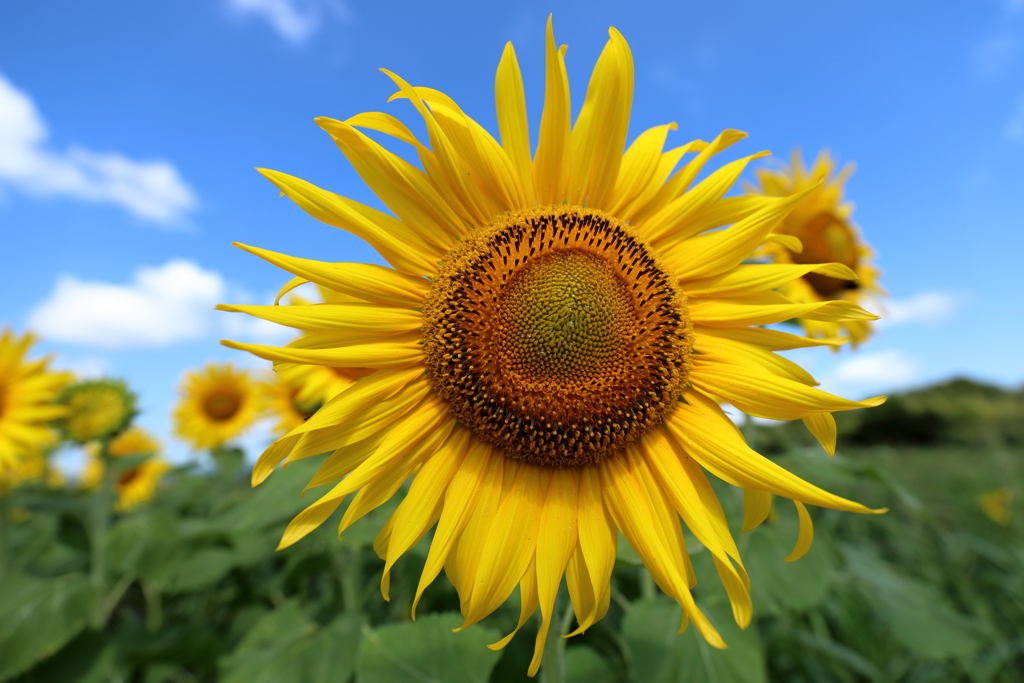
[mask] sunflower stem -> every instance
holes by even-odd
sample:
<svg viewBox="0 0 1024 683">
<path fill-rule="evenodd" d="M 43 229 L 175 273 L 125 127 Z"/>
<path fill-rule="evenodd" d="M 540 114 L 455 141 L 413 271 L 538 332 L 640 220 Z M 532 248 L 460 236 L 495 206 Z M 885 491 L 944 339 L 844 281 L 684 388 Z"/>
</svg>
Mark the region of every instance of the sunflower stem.
<svg viewBox="0 0 1024 683">
<path fill-rule="evenodd" d="M 357 615 L 361 612 L 362 604 L 362 597 L 359 590 L 359 570 L 357 553 L 350 549 L 346 548 L 341 551 L 340 562 L 340 568 L 343 600 L 345 613 L 351 615 Z"/>
<path fill-rule="evenodd" d="M 9 559 L 10 547 L 10 531 L 11 523 L 10 516 L 9 493 L 0 492 L 0 581 L 6 577 L 10 563 Z"/>
<path fill-rule="evenodd" d="M 656 597 L 656 585 L 651 574 L 649 572 L 645 567 L 639 567 L 640 577 L 640 585 L 641 597 L 646 600 L 652 599 Z"/>
<path fill-rule="evenodd" d="M 93 620 L 93 627 L 102 631 L 106 618 L 106 539 L 111 505 L 110 500 L 113 487 L 113 474 L 109 465 L 109 441 L 105 439 L 100 442 L 99 458 L 102 464 L 102 473 L 97 488 L 92 496 L 91 523 L 91 550 L 90 577 L 95 596 Z"/>
<path fill-rule="evenodd" d="M 565 655 L 566 639 L 561 636 L 568 634 L 573 621 L 574 613 L 573 607 L 564 590 L 559 590 L 552 616 L 559 614 L 559 609 L 563 608 L 561 619 L 551 627 L 548 633 L 544 648 L 544 658 L 540 673 L 539 683 L 565 683 Z"/>
</svg>

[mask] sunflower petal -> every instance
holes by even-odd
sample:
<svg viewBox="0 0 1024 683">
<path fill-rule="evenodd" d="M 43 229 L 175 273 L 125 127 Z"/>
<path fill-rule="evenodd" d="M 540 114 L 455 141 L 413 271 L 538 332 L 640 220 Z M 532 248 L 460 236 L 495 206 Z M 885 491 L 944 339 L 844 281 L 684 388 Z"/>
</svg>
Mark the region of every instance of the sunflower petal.
<svg viewBox="0 0 1024 683">
<path fill-rule="evenodd" d="M 827 301 L 802 304 L 792 303 L 763 305 L 756 303 L 749 303 L 740 299 L 694 299 L 688 303 L 692 320 L 695 324 L 710 327 L 742 327 L 782 322 L 794 318 L 825 321 L 876 320 L 877 316 L 866 311 L 855 303 L 847 301 Z"/>
<path fill-rule="evenodd" d="M 533 167 L 525 95 L 521 74 L 512 43 L 508 42 L 505 46 L 496 76 L 495 91 L 497 116 L 502 145 L 515 167 L 523 194 L 524 206 L 533 206 L 535 202 L 533 179 Z"/>
<path fill-rule="evenodd" d="M 800 525 L 798 540 L 791 554 L 785 558 L 785 562 L 792 562 L 798 560 L 806 554 L 812 545 L 813 539 L 813 523 L 810 516 L 803 503 L 797 500 L 793 501 L 798 513 Z"/>
<path fill-rule="evenodd" d="M 539 205 L 560 204 L 564 200 L 569 176 L 570 158 L 570 103 L 569 84 L 562 52 L 556 48 L 553 32 L 552 18 L 549 14 L 547 26 L 545 99 L 534 166 L 534 186 Z"/>
<path fill-rule="evenodd" d="M 686 286 L 686 294 L 690 297 L 729 297 L 749 295 L 776 289 L 809 273 L 817 273 L 838 279 L 854 281 L 858 279 L 857 274 L 847 266 L 837 263 L 807 265 L 769 264 L 742 265 L 721 275 L 706 279 L 688 282 Z"/>
<path fill-rule="evenodd" d="M 746 533 L 754 529 L 764 522 L 771 513 L 772 505 L 772 494 L 758 489 L 743 489 L 744 515 L 741 533 Z"/>
<path fill-rule="evenodd" d="M 264 320 L 306 331 L 352 331 L 365 334 L 374 331 L 383 336 L 419 329 L 422 323 L 422 313 L 410 310 L 383 308 L 374 305 L 358 304 L 341 305 L 337 304 L 313 304 L 302 306 L 276 306 L 230 305 L 221 304 L 215 307 L 216 310 L 245 313 Z"/>
<path fill-rule="evenodd" d="M 407 275 L 385 267 L 372 264 L 350 263 L 330 263 L 294 257 L 237 243 L 232 244 L 287 271 L 332 290 L 350 295 L 369 302 L 397 308 L 422 308 L 424 298 L 430 287 L 430 282 L 424 278 Z"/>
<path fill-rule="evenodd" d="M 812 415 L 801 418 L 807 428 L 826 451 L 830 457 L 834 456 L 836 448 L 837 432 L 837 428 L 834 417 L 829 413 Z"/>
<path fill-rule="evenodd" d="M 317 365 L 332 367 L 361 367 L 381 369 L 400 369 L 423 365 L 423 351 L 420 343 L 393 343 L 385 342 L 355 345 L 346 347 L 314 350 L 287 348 L 241 343 L 223 339 L 221 344 L 229 348 L 247 351 L 263 359 L 283 363 L 291 363 Z"/>
</svg>

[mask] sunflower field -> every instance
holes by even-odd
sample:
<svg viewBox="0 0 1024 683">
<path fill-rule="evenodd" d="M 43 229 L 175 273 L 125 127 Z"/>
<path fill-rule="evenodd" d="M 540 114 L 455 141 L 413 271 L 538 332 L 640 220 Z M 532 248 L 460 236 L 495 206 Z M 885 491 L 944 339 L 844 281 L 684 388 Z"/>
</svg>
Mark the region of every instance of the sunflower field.
<svg viewBox="0 0 1024 683">
<path fill-rule="evenodd" d="M 852 399 L 828 392 L 811 373 L 811 354 L 855 354 L 880 332 L 888 297 L 871 247 L 845 193 L 854 168 L 823 149 L 809 162 L 797 148 L 786 161 L 732 151 L 748 134 L 728 127 L 709 138 L 670 144 L 671 122 L 629 136 L 636 81 L 633 46 L 611 27 L 577 109 L 571 105 L 569 69 L 550 16 L 543 37 L 543 107 L 531 126 L 518 52 L 506 42 L 494 75 L 496 130 L 489 130 L 445 93 L 381 69 L 408 119 L 377 111 L 315 120 L 374 198 L 375 207 L 280 170 L 258 169 L 303 222 L 328 224 L 369 245 L 385 264 L 306 258 L 236 241 L 244 256 L 277 267 L 272 304 L 218 302 L 218 315 L 289 336 L 280 344 L 225 339 L 234 361 L 213 361 L 183 374 L 169 424 L 194 457 L 177 457 L 138 421 L 149 402 L 124 379 L 62 371 L 60 357 L 35 353 L 36 335 L 6 326 L 0 338 L 0 683 L 348 682 L 503 683 L 1011 682 L 1024 680 L 1024 537 L 1020 532 L 1024 437 L 1024 392 L 959 378 L 901 394 Z M 257 424 L 270 436 L 252 448 Z"/>
</svg>

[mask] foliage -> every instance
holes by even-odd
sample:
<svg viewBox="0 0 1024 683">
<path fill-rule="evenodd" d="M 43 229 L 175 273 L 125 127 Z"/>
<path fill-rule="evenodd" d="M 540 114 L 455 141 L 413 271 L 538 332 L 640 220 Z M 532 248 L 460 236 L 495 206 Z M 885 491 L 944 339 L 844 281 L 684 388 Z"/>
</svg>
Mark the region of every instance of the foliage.
<svg viewBox="0 0 1024 683">
<path fill-rule="evenodd" d="M 283 527 L 308 501 L 297 496 L 320 459 L 297 461 L 254 490 L 248 487 L 241 452 L 223 449 L 215 453 L 215 468 L 185 467 L 171 473 L 154 501 L 114 518 L 103 536 L 107 576 L 98 595 L 90 576 L 98 552 L 90 509 L 93 493 L 24 485 L 5 498 L 11 528 L 9 570 L 0 582 L 0 681 L 81 683 L 116 680 L 146 683 L 197 681 L 436 681 L 523 682 L 537 627 L 531 621 L 503 652 L 485 648 L 515 626 L 519 608 L 514 599 L 482 623 L 457 634 L 459 598 L 443 576 L 425 592 L 415 624 L 408 619 L 427 539 L 394 566 L 388 603 L 378 592 L 382 563 L 372 549 L 374 536 L 395 505 L 386 504 L 347 531 L 341 543 L 327 526 L 284 551 L 274 552 Z M 691 628 L 677 637 L 681 610 L 657 589 L 626 543 L 620 543 L 610 614 L 579 637 L 552 643 L 540 680 L 575 683 L 802 682 L 968 681 L 978 683 L 1016 681 L 1024 667 L 1024 551 L 1019 516 L 1005 526 L 988 519 L 976 503 L 980 494 L 997 487 L 1019 487 L 1023 449 L 1013 435 L 1021 402 L 1018 394 L 954 383 L 901 397 L 906 414 L 940 416 L 942 438 L 928 446 L 859 445 L 854 435 L 873 428 L 868 420 L 841 425 L 846 444 L 832 461 L 819 448 L 791 442 L 784 430 L 747 425 L 753 442 L 775 443 L 779 463 L 826 488 L 891 512 L 871 516 L 812 509 L 816 530 L 813 549 L 797 563 L 784 562 L 798 534 L 793 506 L 777 505 L 769 522 L 737 539 L 751 580 L 756 619 L 745 632 L 737 628 L 708 553 L 692 546 L 697 577 L 696 599 L 730 644 L 729 651 L 714 651 Z M 742 520 L 742 495 L 722 484 L 719 493 L 731 521 Z"/>
</svg>

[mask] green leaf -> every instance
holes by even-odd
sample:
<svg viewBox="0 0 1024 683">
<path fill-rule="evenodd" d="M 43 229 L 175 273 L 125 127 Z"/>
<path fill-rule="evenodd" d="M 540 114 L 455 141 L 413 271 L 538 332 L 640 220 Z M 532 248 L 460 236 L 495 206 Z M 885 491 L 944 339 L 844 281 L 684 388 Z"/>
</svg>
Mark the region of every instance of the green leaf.
<svg viewBox="0 0 1024 683">
<path fill-rule="evenodd" d="M 231 654 L 220 661 L 221 683 L 272 683 L 285 680 L 291 683 L 318 683 L 322 681 L 347 681 L 354 669 L 361 628 L 361 618 L 343 614 L 322 627 L 304 613 L 296 602 L 288 601 L 257 621 Z"/>
<path fill-rule="evenodd" d="M 234 556 L 232 552 L 220 547 L 206 547 L 186 552 L 179 560 L 166 567 L 164 576 L 169 576 L 169 589 L 178 592 L 187 592 L 201 589 L 214 585 L 226 574 L 230 571 L 234 564 Z"/>
<path fill-rule="evenodd" d="M 423 615 L 418 621 L 383 626 L 375 629 L 364 629 L 357 671 L 358 683 L 392 683 L 396 681 L 408 681 L 418 683 L 485 683 L 501 655 L 485 647 L 502 636 L 495 631 L 477 625 L 460 633 L 453 633 L 452 629 L 460 627 L 464 621 L 460 615 L 453 613 Z"/>
<path fill-rule="evenodd" d="M 107 551 L 111 566 L 114 570 L 143 579 L 153 578 L 164 573 L 164 568 L 173 556 L 177 534 L 175 519 L 168 511 L 148 510 L 131 515 L 123 519 L 109 531 Z"/>
<path fill-rule="evenodd" d="M 87 628 L 54 655 L 41 662 L 26 673 L 25 679 L 34 683 L 107 683 L 114 678 L 115 647 L 103 634 Z"/>
<path fill-rule="evenodd" d="M 711 647 L 691 624 L 684 634 L 677 635 L 682 613 L 679 604 L 663 595 L 653 599 L 635 602 L 625 616 L 623 627 L 623 635 L 630 649 L 632 667 L 636 681 L 647 683 L 766 683 L 767 678 L 763 656 L 755 629 L 740 630 L 734 621 L 728 605 L 701 606 L 708 619 L 719 631 L 730 649 L 722 651 Z"/>
<path fill-rule="evenodd" d="M 846 546 L 843 550 L 849 570 L 867 590 L 879 614 L 888 625 L 893 637 L 919 657 L 927 659 L 943 659 L 955 656 L 966 657 L 977 651 L 982 645 L 990 628 L 982 621 L 954 611 L 940 592 L 932 585 L 897 572 L 878 557 L 871 548 Z"/>
<path fill-rule="evenodd" d="M 68 575 L 53 579 L 40 580 L 21 575 L 13 575 L 0 584 L 0 682 L 23 671 L 60 649 L 85 627 L 94 605 L 94 592 L 87 578 L 80 575 Z"/>
<path fill-rule="evenodd" d="M 565 669 L 565 683 L 614 683 L 615 675 L 608 663 L 592 648 L 585 646 L 575 646 L 566 648 L 564 661 Z"/>
<path fill-rule="evenodd" d="M 783 518 L 774 523 L 764 524 L 740 538 L 742 558 L 751 580 L 751 594 L 756 616 L 775 615 L 787 610 L 805 610 L 821 603 L 832 583 L 834 566 L 829 549 L 828 539 L 819 536 L 805 556 L 794 562 L 785 562 L 798 536 L 798 527 L 794 514 L 793 519 Z"/>
</svg>

